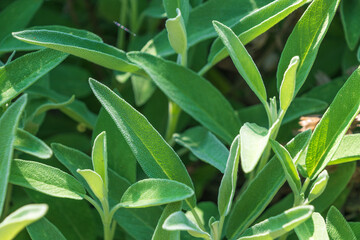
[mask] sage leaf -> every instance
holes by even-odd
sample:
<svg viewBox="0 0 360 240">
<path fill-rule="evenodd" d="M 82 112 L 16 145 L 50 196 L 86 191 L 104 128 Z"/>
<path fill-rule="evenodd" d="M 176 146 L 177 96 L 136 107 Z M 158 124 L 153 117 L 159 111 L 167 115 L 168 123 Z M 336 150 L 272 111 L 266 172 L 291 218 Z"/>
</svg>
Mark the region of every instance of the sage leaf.
<svg viewBox="0 0 360 240">
<path fill-rule="evenodd" d="M 220 172 L 224 173 L 229 153 L 229 150 L 225 147 L 223 143 L 216 138 L 213 134 L 202 127 L 198 126 L 187 130 L 180 134 L 174 134 L 173 137 L 176 142 L 184 147 L 189 149 L 195 156 L 218 169 Z"/>
<path fill-rule="evenodd" d="M 286 111 L 290 105 L 294 97 L 295 88 L 296 80 L 296 71 L 298 67 L 300 60 L 298 56 L 296 56 L 292 58 L 288 67 L 284 74 L 284 75 L 280 88 L 280 106 L 282 110 Z"/>
<path fill-rule="evenodd" d="M 187 48 L 187 40 L 185 24 L 184 20 L 182 16 L 182 12 L 177 7 L 177 16 L 173 18 L 169 18 L 166 22 L 166 27 L 170 44 L 175 51 L 177 53 L 182 55 L 186 54 Z"/>
<path fill-rule="evenodd" d="M 325 169 L 324 171 L 319 174 L 317 178 L 312 185 L 310 189 L 310 192 L 308 197 L 308 201 L 311 202 L 318 197 L 323 193 L 327 185 L 329 179 L 329 175 Z"/>
<path fill-rule="evenodd" d="M 41 219 L 27 226 L 27 230 L 32 240 L 67 240 L 64 236 L 55 225 L 53 225 L 50 221 L 45 218 L 41 218 Z"/>
<path fill-rule="evenodd" d="M 56 168 L 40 163 L 32 161 L 28 161 L 17 159 L 12 161 L 10 176 L 9 181 L 10 183 L 38 191 L 51 196 L 63 198 L 68 198 L 77 200 L 81 200 L 85 194 L 85 190 L 79 182 L 74 178 L 70 175 Z"/>
<path fill-rule="evenodd" d="M 95 172 L 100 175 L 106 189 L 108 189 L 108 175 L 107 171 L 108 167 L 107 158 L 107 147 L 106 136 L 106 132 L 102 132 L 95 138 L 93 146 L 92 155 L 93 167 Z"/>
<path fill-rule="evenodd" d="M 104 187 L 104 183 L 100 175 L 94 171 L 89 169 L 83 169 L 85 170 L 78 169 L 77 171 L 85 180 L 89 186 L 92 191 L 95 195 L 100 201 L 104 200 L 106 197 L 106 191 Z"/>
<path fill-rule="evenodd" d="M 336 207 L 332 206 L 328 212 L 327 214 L 326 221 L 326 228 L 331 240 L 338 239 L 344 239 L 355 240 L 356 238 L 355 234 L 354 233 L 344 217 L 342 215 Z"/>
<path fill-rule="evenodd" d="M 345 36 L 346 41 L 348 45 L 351 50 L 354 50 L 358 43 L 360 38 L 360 23 L 359 25 L 360 19 L 358 14 L 357 14 L 360 10 L 360 3 L 357 1 L 349 0 L 345 0 L 340 3 L 340 12 L 341 20 L 343 25 Z"/>
<path fill-rule="evenodd" d="M 216 30 L 227 49 L 231 58 L 240 74 L 244 79 L 251 89 L 253 91 L 263 104 L 267 104 L 267 95 L 265 87 L 260 73 L 253 60 L 249 54 L 244 46 L 232 30 L 228 27 L 220 22 L 214 21 L 213 23 Z"/>
<path fill-rule="evenodd" d="M 321 43 L 330 25 L 340 1 L 341 0 L 317 0 L 312 2 L 297 23 L 287 41 L 280 58 L 277 73 L 277 85 L 279 90 L 285 72 L 288 66 L 288 64 L 294 56 L 299 56 L 300 60 L 296 77 L 295 95 L 304 83 L 309 73 L 314 62 Z"/>
<path fill-rule="evenodd" d="M 166 219 L 173 213 L 181 210 L 182 204 L 181 200 L 180 202 L 176 202 L 168 204 L 164 209 L 162 214 L 157 224 L 156 228 L 152 237 L 152 240 L 158 240 L 169 239 L 180 240 L 180 232 L 178 231 L 168 231 L 164 229 L 163 230 L 163 225 Z"/>
<path fill-rule="evenodd" d="M 16 135 L 14 141 L 14 147 L 15 149 L 32 155 L 42 159 L 47 159 L 51 157 L 52 155 L 52 151 L 50 147 L 40 139 L 28 132 L 24 130 L 18 128 L 16 132 Z"/>
<path fill-rule="evenodd" d="M 113 119 L 126 140 L 142 168 L 149 177 L 156 178 L 164 178 L 178 181 L 187 185 L 193 189 L 193 183 L 184 165 L 178 156 L 170 146 L 165 141 L 160 135 L 150 124 L 146 118 L 108 88 L 95 80 L 90 79 L 90 85 L 95 95 Z M 196 201 L 194 195 L 190 200 L 190 204 L 194 206 Z"/>
<path fill-rule="evenodd" d="M 292 208 L 279 215 L 272 217 L 261 222 L 248 229 L 244 233 L 238 240 L 253 239 L 253 240 L 257 239 L 262 240 L 269 239 L 273 239 L 277 238 L 290 231 L 304 222 L 311 216 L 314 210 L 314 206 L 308 205 L 310 206 L 300 206 Z"/>
<path fill-rule="evenodd" d="M 344 163 L 359 160 L 360 158 L 360 147 L 359 149 L 360 141 L 360 134 L 352 134 L 350 135 L 345 135 L 341 142 L 339 146 L 328 165 L 332 165 Z"/>
<path fill-rule="evenodd" d="M 133 52 L 128 54 L 129 59 L 137 64 L 147 72 L 158 87 L 174 102 L 178 105 L 186 112 L 208 129 L 216 134 L 229 143 L 232 141 L 237 134 L 241 126 L 239 120 L 230 104 L 219 91 L 203 78 L 192 71 L 181 66 L 173 62 L 167 61 L 155 56 L 149 54 L 138 52 Z"/>
<path fill-rule="evenodd" d="M 340 90 L 316 127 L 309 144 L 306 157 L 306 165 L 308 176 L 313 179 L 322 171 L 331 159 L 347 130 L 360 110 L 360 95 L 356 94 L 360 89 L 360 68 L 358 68 L 349 78 Z"/>
<path fill-rule="evenodd" d="M 314 212 L 310 218 L 295 228 L 295 231 L 299 239 L 300 240 L 309 240 L 313 239 L 314 240 L 316 239 L 329 240 L 329 237 L 327 233 L 325 220 L 323 218 L 320 213 Z"/>
<path fill-rule="evenodd" d="M 0 194 L 0 214 L 1 216 L 5 200 L 7 188 L 10 172 L 11 163 L 13 156 L 13 152 L 15 136 L 21 115 L 25 107 L 27 100 L 27 94 L 21 97 L 6 110 L 0 118 L 0 143 L 1 141 L 0 150 L 0 187 L 1 185 Z"/>
<path fill-rule="evenodd" d="M 194 191 L 186 185 L 176 181 L 165 179 L 146 179 L 137 182 L 130 186 L 125 192 L 122 197 L 120 202 L 120 206 L 126 208 L 141 208 L 145 207 L 156 206 L 165 204 L 184 200 L 194 195 Z"/>
<path fill-rule="evenodd" d="M 29 204 L 18 209 L 5 218 L 3 222 L 0 223 L 0 235 L 3 240 L 11 240 L 24 228 L 28 225 L 36 221 L 45 215 L 49 207 L 45 204 Z"/>
</svg>

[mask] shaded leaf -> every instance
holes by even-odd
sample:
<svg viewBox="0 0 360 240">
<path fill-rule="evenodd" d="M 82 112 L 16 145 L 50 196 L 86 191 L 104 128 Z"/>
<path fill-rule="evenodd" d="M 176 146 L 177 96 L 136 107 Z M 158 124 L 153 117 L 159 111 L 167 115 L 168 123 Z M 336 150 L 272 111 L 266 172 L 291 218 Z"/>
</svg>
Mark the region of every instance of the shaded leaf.
<svg viewBox="0 0 360 240">
<path fill-rule="evenodd" d="M 62 233 L 60 232 L 58 228 L 45 218 L 43 218 L 32 224 L 28 226 L 27 225 L 27 230 L 32 240 L 66 240 L 66 239 Z"/>
<path fill-rule="evenodd" d="M 344 217 L 342 215 L 336 207 L 332 206 L 328 212 L 326 219 L 326 227 L 331 240 L 342 239 L 354 240 L 357 238 L 356 237 L 354 233 Z"/>
<path fill-rule="evenodd" d="M 17 150 L 30 154 L 39 158 L 46 159 L 50 158 L 52 155 L 52 151 L 50 147 L 40 139 L 30 133 L 26 131 L 21 129 L 17 129 L 16 135 L 14 141 L 14 148 Z"/>
</svg>

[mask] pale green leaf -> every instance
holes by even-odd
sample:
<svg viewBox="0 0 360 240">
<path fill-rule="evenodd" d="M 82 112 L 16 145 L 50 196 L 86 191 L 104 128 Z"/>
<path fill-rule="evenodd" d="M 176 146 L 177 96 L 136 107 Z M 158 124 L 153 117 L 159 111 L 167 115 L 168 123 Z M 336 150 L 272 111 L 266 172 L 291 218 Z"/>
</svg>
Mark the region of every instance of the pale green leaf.
<svg viewBox="0 0 360 240">
<path fill-rule="evenodd" d="M 21 129 L 17 129 L 16 135 L 14 141 L 14 148 L 17 150 L 24 152 L 42 159 L 47 159 L 51 157 L 52 155 L 52 151 L 50 147 L 40 139 L 30 133 L 26 131 Z"/>
<path fill-rule="evenodd" d="M 104 187 L 104 183 L 100 175 L 92 170 L 88 169 L 83 169 L 85 170 L 78 169 L 77 171 L 86 181 L 92 191 L 99 200 L 102 201 L 106 198 L 107 192 L 106 194 L 106 190 Z"/>
<path fill-rule="evenodd" d="M 194 195 L 194 191 L 186 185 L 176 181 L 165 179 L 146 179 L 137 182 L 129 187 L 125 192 L 122 197 L 120 202 L 120 206 L 126 208 L 141 208 L 145 207 L 156 206 L 165 204 L 184 200 Z"/>
<path fill-rule="evenodd" d="M 360 68 L 358 68 L 350 77 L 339 91 L 335 98 L 323 116 L 321 120 L 317 125 L 310 141 L 306 157 L 306 165 L 308 176 L 313 179 L 322 171 L 331 159 L 347 130 L 360 110 L 360 95 L 356 93 L 360 92 Z"/>
<path fill-rule="evenodd" d="M 162 214 L 157 224 L 156 228 L 152 237 L 152 240 L 160 240 L 167 239 L 176 240 L 180 240 L 180 232 L 178 231 L 168 231 L 164 229 L 162 227 L 166 219 L 173 213 L 181 210 L 182 204 L 181 200 L 180 202 L 176 202 L 168 204 L 164 209 Z"/>
<path fill-rule="evenodd" d="M 295 228 L 295 231 L 299 239 L 300 240 L 329 240 L 329 237 L 326 230 L 326 226 L 325 221 L 321 215 L 320 213 L 314 212 L 311 217 L 303 223 L 299 225 L 299 226 Z"/>
<path fill-rule="evenodd" d="M 345 239 L 348 240 L 356 240 L 356 237 L 354 233 L 344 217 L 342 215 L 336 207 L 332 206 L 328 212 L 327 214 L 326 221 L 326 225 L 327 231 L 331 240 Z"/>
<path fill-rule="evenodd" d="M 308 201 L 311 202 L 318 197 L 323 193 L 327 185 L 329 179 L 329 175 L 327 171 L 325 170 L 319 174 L 317 178 L 312 185 L 310 189 L 310 192 L 308 197 Z"/>
<path fill-rule="evenodd" d="M 165 24 L 168 34 L 168 36 L 170 44 L 175 51 L 177 53 L 182 55 L 186 54 L 187 48 L 187 40 L 185 24 L 182 14 L 178 8 L 177 10 L 177 16 L 173 18 L 169 18 L 166 22 Z"/>
<path fill-rule="evenodd" d="M 7 216 L 4 221 L 0 223 L 0 235 L 2 240 L 11 240 L 24 228 L 28 225 L 36 221 L 45 215 L 49 207 L 45 204 L 29 204 L 18 209 L 14 212 Z"/>
<path fill-rule="evenodd" d="M 93 168 L 96 173 L 100 175 L 101 178 L 104 183 L 105 188 L 108 189 L 108 175 L 107 171 L 108 167 L 107 158 L 107 147 L 106 136 L 106 132 L 102 132 L 95 138 L 92 151 L 92 156 Z"/>
<path fill-rule="evenodd" d="M 360 159 L 360 147 L 359 149 L 360 143 L 360 134 L 353 134 L 349 135 L 345 135 L 341 142 L 339 146 L 328 165 L 332 165 L 339 164 L 347 162 L 355 161 Z"/>
<path fill-rule="evenodd" d="M 27 225 L 27 230 L 32 240 L 66 240 L 66 239 L 62 233 L 60 232 L 58 228 L 45 218 L 41 218 L 41 219 L 32 224 L 28 226 Z"/>
<path fill-rule="evenodd" d="M 296 73 L 299 63 L 300 60 L 298 56 L 296 56 L 292 58 L 288 67 L 284 74 L 284 75 L 280 88 L 280 106 L 282 110 L 286 111 L 290 105 L 294 97 L 296 80 Z"/>
</svg>

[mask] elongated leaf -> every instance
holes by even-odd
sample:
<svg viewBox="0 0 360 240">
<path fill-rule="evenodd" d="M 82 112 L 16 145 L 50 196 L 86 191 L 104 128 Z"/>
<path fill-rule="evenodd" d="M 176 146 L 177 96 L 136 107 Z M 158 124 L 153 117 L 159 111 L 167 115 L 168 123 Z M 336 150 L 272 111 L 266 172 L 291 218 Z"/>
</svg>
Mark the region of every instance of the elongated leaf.
<svg viewBox="0 0 360 240">
<path fill-rule="evenodd" d="M 295 231 L 300 240 L 317 240 L 315 239 L 329 240 L 329 237 L 326 230 L 326 226 L 325 221 L 322 216 L 318 213 L 314 212 L 311 217 L 306 221 L 295 228 Z"/>
<path fill-rule="evenodd" d="M 26 30 L 19 32 L 13 33 L 14 37 L 25 42 L 50 48 L 74 55 L 107 68 L 120 71 L 131 72 L 137 71 L 140 68 L 129 62 L 124 51 L 101 42 L 91 40 L 72 35 L 67 32 L 48 30 Z"/>
<path fill-rule="evenodd" d="M 214 26 L 219 36 L 223 42 L 227 49 L 232 60 L 240 74 L 244 79 L 252 90 L 264 105 L 267 101 L 267 95 L 265 87 L 261 76 L 259 71 L 254 62 L 244 46 L 232 30 L 228 27 L 220 22 L 214 21 Z"/>
<path fill-rule="evenodd" d="M 168 231 L 162 228 L 165 221 L 169 216 L 175 212 L 180 211 L 182 206 L 182 201 L 176 202 L 168 204 L 164 209 L 162 214 L 157 224 L 156 228 L 152 237 L 152 240 L 160 240 L 167 239 L 180 240 L 180 232 L 178 231 Z"/>
<path fill-rule="evenodd" d="M 194 191 L 186 185 L 173 180 L 163 179 L 146 179 L 137 182 L 129 187 L 125 192 L 122 197 L 120 203 L 121 207 L 128 208 L 140 208 L 145 207 L 156 206 L 165 204 L 184 200 L 194 195 Z"/>
<path fill-rule="evenodd" d="M 174 140 L 179 144 L 187 148 L 197 157 L 207 163 L 215 167 L 223 173 L 225 169 L 229 152 L 222 142 L 219 141 L 213 134 L 202 127 L 195 127 L 188 130 L 181 134 L 174 134 Z"/>
<path fill-rule="evenodd" d="M 329 176 L 326 170 L 324 170 L 324 171 L 320 173 L 315 181 L 311 187 L 310 192 L 308 198 L 309 202 L 313 201 L 315 199 L 321 195 L 324 191 L 327 185 L 329 178 Z"/>
<path fill-rule="evenodd" d="M 27 100 L 27 96 L 25 95 L 21 97 L 6 110 L 3 114 L 0 119 L 0 187 L 0 214 L 1 216 L 5 200 L 10 171 L 11 162 L 13 157 L 13 150 L 16 131 L 19 123 L 20 117 L 25 107 Z"/>
<path fill-rule="evenodd" d="M 20 208 L 11 214 L 7 217 L 5 219 L 0 225 L 0 235 L 2 240 L 11 240 L 24 228 L 31 223 L 36 221 L 45 215 L 49 207 L 45 204 L 31 204 Z"/>
<path fill-rule="evenodd" d="M 360 68 L 358 68 L 350 77 L 338 93 L 319 123 L 315 129 L 308 148 L 306 158 L 306 165 L 308 176 L 313 179 L 315 177 L 319 174 L 331 159 L 347 130 L 360 110 L 360 95 L 356 93 L 360 91 Z"/>
<path fill-rule="evenodd" d="M 27 230 L 32 240 L 66 240 L 66 239 L 62 233 L 60 232 L 58 228 L 45 218 L 43 218 L 32 224 L 28 226 L 27 225 Z"/>
<path fill-rule="evenodd" d="M 231 27 L 234 32 L 239 38 L 243 45 L 245 45 L 256 38 L 279 22 L 283 19 L 288 15 L 301 6 L 310 1 L 306 0 L 299 0 L 295 1 L 283 0 L 275 0 L 242 18 L 234 25 Z M 225 47 L 219 38 L 217 38 L 212 45 L 209 53 L 208 62 L 214 65 L 221 60 L 228 56 L 228 54 Z"/>
<path fill-rule="evenodd" d="M 315 60 L 319 47 L 330 25 L 340 1 L 341 0 L 316 0 L 312 2 L 296 25 L 288 39 L 279 61 L 277 75 L 277 85 L 279 89 L 285 72 L 289 63 L 294 56 L 300 56 L 300 61 L 296 77 L 295 95 L 304 83 L 308 75 Z"/>
<path fill-rule="evenodd" d="M 187 185 L 193 189 L 193 185 L 191 179 L 179 157 L 154 128 L 150 124 L 145 117 L 138 112 L 127 103 L 108 88 L 94 80 L 90 78 L 90 86 L 98 99 L 113 119 L 119 129 L 122 133 L 144 171 L 149 177 L 156 178 L 164 178 L 178 181 Z M 195 205 L 195 197 L 191 197 L 191 205 Z"/>
<path fill-rule="evenodd" d="M 88 169 L 80 170 L 80 169 L 76 171 L 86 180 L 86 181 L 92 191 L 99 200 L 102 201 L 105 199 L 106 199 L 106 190 L 105 190 L 103 181 L 100 175 L 92 170 Z"/>
<path fill-rule="evenodd" d="M 234 140 L 231 146 L 229 156 L 227 162 L 225 171 L 220 185 L 218 197 L 218 207 L 220 215 L 223 217 L 228 215 L 230 211 L 235 192 L 236 188 L 237 179 L 239 162 L 240 156 L 240 152 L 241 146 L 239 136 L 237 136 Z"/>
<path fill-rule="evenodd" d="M 238 239 L 240 240 L 251 239 L 255 240 L 256 239 L 262 240 L 269 239 L 274 239 L 288 232 L 307 220 L 312 214 L 314 210 L 314 206 L 298 206 L 285 211 L 284 213 L 268 219 L 255 225 L 249 229 L 245 231 L 243 235 Z"/>
<path fill-rule="evenodd" d="M 67 57 L 67 54 L 52 50 L 48 49 L 44 49 L 33 53 L 27 54 L 19 58 L 0 68 L 0 106 L 16 97 L 27 88 L 31 86 L 34 83 L 40 78 L 59 64 Z"/>
<path fill-rule="evenodd" d="M 348 162 L 355 161 L 360 159 L 360 147 L 359 149 L 360 141 L 360 134 L 353 134 L 349 135 L 345 135 L 340 144 L 334 155 L 329 163 L 329 165 L 333 165 Z"/>
<path fill-rule="evenodd" d="M 219 91 L 215 88 L 206 80 L 190 70 L 183 67 L 173 62 L 167 61 L 155 56 L 149 54 L 137 52 L 133 52 L 128 54 L 129 59 L 139 65 L 145 70 L 160 89 L 173 101 L 177 104 L 190 115 L 211 131 L 218 135 L 227 142 L 230 143 L 237 134 L 240 128 L 240 123 L 228 101 L 223 97 Z"/>
<path fill-rule="evenodd" d="M 85 190 L 78 181 L 68 174 L 56 168 L 40 163 L 31 161 L 19 160 L 13 160 L 11 167 L 10 177 L 9 181 L 13 184 L 32 189 L 55 197 L 66 198 L 81 200 L 85 194 Z"/>
<path fill-rule="evenodd" d="M 9 34 L 14 31 L 22 30 L 30 21 L 42 4 L 44 0 L 18 0 L 13 2 L 9 5 L 5 9 L 1 11 L 0 16 L 0 21 L 8 24 L 4 24 L 0 33 L 0 42 Z"/>
<path fill-rule="evenodd" d="M 336 207 L 332 206 L 329 211 L 326 218 L 326 223 L 327 231 L 329 235 L 331 240 L 340 239 L 344 239 L 353 240 L 357 239 L 354 233 L 344 217 L 342 215 Z"/>
<path fill-rule="evenodd" d="M 180 231 L 178 230 L 186 231 L 191 235 L 195 237 L 202 238 L 207 240 L 211 239 L 210 235 L 202 230 L 199 226 L 189 220 L 183 212 L 179 211 L 170 215 L 165 221 L 163 225 L 163 228 L 170 231 Z"/>
<path fill-rule="evenodd" d="M 291 103 L 294 97 L 295 88 L 296 80 L 296 71 L 300 60 L 298 56 L 296 56 L 292 58 L 288 67 L 284 74 L 284 75 L 280 88 L 280 106 L 282 110 L 286 111 L 289 106 Z"/>
<path fill-rule="evenodd" d="M 107 171 L 108 167 L 107 160 L 107 147 L 106 136 L 106 132 L 101 132 L 95 139 L 92 152 L 92 158 L 94 171 L 98 174 L 99 174 L 104 183 L 104 185 L 107 190 L 108 186 L 108 175 Z"/>
<path fill-rule="evenodd" d="M 43 159 L 47 159 L 51 157 L 52 155 L 52 151 L 50 147 L 48 146 L 40 139 L 26 131 L 21 129 L 17 129 L 16 136 L 14 142 L 14 148 L 18 150 L 32 155 Z"/>
<path fill-rule="evenodd" d="M 255 220 L 262 212 L 270 202 L 285 181 L 285 175 L 279 160 L 274 157 L 267 164 L 264 168 L 253 180 L 237 200 L 230 214 L 226 234 L 230 240 L 231 239 L 235 238 L 254 222 Z M 309 130 L 298 135 L 285 146 L 294 159 L 306 146 L 312 133 Z"/>
<path fill-rule="evenodd" d="M 358 240 L 360 236 L 360 222 L 348 222 L 348 223 L 355 235 Z"/>
<path fill-rule="evenodd" d="M 177 54 L 185 54 L 187 50 L 187 40 L 185 24 L 182 14 L 182 13 L 178 8 L 177 11 L 177 15 L 173 18 L 169 18 L 166 22 L 166 27 L 170 44 Z"/>
<path fill-rule="evenodd" d="M 341 14 L 341 18 L 345 34 L 345 38 L 350 49 L 354 50 L 360 38 L 360 17 L 358 13 L 360 10 L 360 2 L 355 0 L 345 0 L 341 2 L 340 10 Z"/>
</svg>

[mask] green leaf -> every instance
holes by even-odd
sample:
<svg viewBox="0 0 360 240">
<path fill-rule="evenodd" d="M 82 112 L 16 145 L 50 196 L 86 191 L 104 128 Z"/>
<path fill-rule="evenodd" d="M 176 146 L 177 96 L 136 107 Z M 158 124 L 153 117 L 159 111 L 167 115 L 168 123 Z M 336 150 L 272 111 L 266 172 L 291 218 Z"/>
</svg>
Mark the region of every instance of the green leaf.
<svg viewBox="0 0 360 240">
<path fill-rule="evenodd" d="M 0 225 L 0 235 L 2 240 L 11 240 L 24 228 L 28 225 L 36 221 L 45 215 L 49 207 L 45 204 L 30 204 L 20 208 L 11 214 L 7 217 L 5 219 Z"/>
<path fill-rule="evenodd" d="M 208 240 L 212 239 L 211 238 L 209 234 L 201 229 L 198 225 L 189 220 L 183 212 L 179 211 L 170 215 L 165 221 L 163 225 L 163 228 L 169 231 L 186 231 L 191 235 L 195 237 L 202 238 Z"/>
<path fill-rule="evenodd" d="M 27 100 L 27 94 L 21 97 L 6 110 L 2 115 L 0 119 L 0 187 L 0 214 L 1 216 L 5 200 L 10 171 L 11 162 L 13 157 L 13 152 L 15 136 L 21 115 L 25 107 Z"/>
<path fill-rule="evenodd" d="M 270 140 L 271 146 L 280 162 L 283 168 L 285 173 L 285 177 L 287 180 L 294 194 L 295 195 L 299 195 L 301 188 L 301 181 L 294 162 L 290 155 L 290 153 L 281 145 L 276 141 L 271 139 Z"/>
<path fill-rule="evenodd" d="M 18 160 L 13 160 L 11 167 L 10 177 L 9 179 L 10 183 L 35 190 L 51 196 L 63 198 L 68 198 L 72 199 L 81 200 L 85 194 L 85 190 L 79 182 L 74 178 L 70 175 L 56 168 L 40 163 L 32 161 Z"/>
<path fill-rule="evenodd" d="M 313 179 L 323 170 L 334 154 L 347 130 L 360 110 L 360 95 L 356 93 L 360 91 L 360 68 L 358 68 L 350 77 L 338 93 L 319 123 L 318 124 L 315 129 L 308 148 L 306 158 L 306 165 L 308 176 Z"/>
<path fill-rule="evenodd" d="M 1 11 L 0 16 L 0 21 L 7 24 L 3 24 L 0 34 L 0 45 L 2 45 L 2 40 L 9 34 L 14 31 L 22 30 L 30 21 L 42 4 L 44 0 L 19 0 L 15 1 L 12 1 L 12 3 L 8 5 L 5 9 Z"/>
<path fill-rule="evenodd" d="M 345 135 L 341 142 L 339 146 L 328 165 L 332 165 L 355 161 L 360 159 L 360 147 L 359 149 L 360 141 L 360 134 L 353 134 L 349 135 Z"/>
<path fill-rule="evenodd" d="M 279 160 L 274 156 L 266 165 L 262 171 L 257 175 L 242 194 L 237 199 L 229 217 L 226 233 L 229 239 L 235 238 L 240 234 L 255 221 L 257 217 L 261 214 L 271 201 L 277 192 L 284 183 L 285 181 L 285 175 Z M 311 131 L 305 131 L 297 136 L 286 145 L 286 147 L 292 157 L 296 158 L 302 151 L 306 147 L 311 135 Z"/>
<path fill-rule="evenodd" d="M 299 225 L 299 226 L 295 228 L 295 231 L 299 239 L 300 240 L 318 239 L 325 240 L 329 240 L 329 237 L 326 230 L 326 226 L 325 221 L 321 215 L 320 213 L 314 212 L 311 217 L 303 223 Z"/>
<path fill-rule="evenodd" d="M 345 38 L 350 49 L 354 50 L 358 43 L 360 38 L 360 18 L 358 12 L 359 14 L 360 8 L 360 2 L 355 0 L 343 0 L 341 3 L 340 10 L 340 14 L 345 34 Z"/>
<path fill-rule="evenodd" d="M 141 106 L 145 104 L 151 97 L 154 93 L 157 88 L 153 81 L 147 76 L 133 75 L 131 77 L 131 81 L 134 93 L 135 102 L 137 106 Z"/>
<path fill-rule="evenodd" d="M 216 138 L 213 134 L 202 127 L 198 126 L 187 130 L 183 133 L 179 134 L 174 134 L 173 137 L 176 142 L 182 146 L 189 149 L 195 156 L 218 169 L 220 172 L 224 173 L 226 167 L 227 159 L 229 154 L 229 150 L 225 147 L 223 143 Z"/>
<path fill-rule="evenodd" d="M 46 47 L 74 55 L 107 68 L 120 71 L 129 72 L 136 72 L 140 68 L 129 62 L 124 51 L 101 42 L 95 41 L 91 39 L 87 39 L 74 35 L 69 34 L 68 31 L 58 31 L 41 29 L 43 30 L 26 30 L 13 33 L 14 37 L 22 41 L 33 44 Z"/>
<path fill-rule="evenodd" d="M 129 187 L 123 195 L 120 202 L 120 206 L 126 208 L 141 208 L 145 207 L 156 206 L 165 204 L 184 200 L 194 195 L 194 191 L 186 185 L 176 181 L 165 179 L 146 179 L 137 182 Z"/>
<path fill-rule="evenodd" d="M 44 49 L 36 52 L 27 54 L 9 63 L 4 66 L 0 67 L 0 106 L 11 100 L 17 96 L 27 88 L 33 84 L 40 78 L 59 64 L 67 57 L 67 54 L 52 50 L 48 49 Z"/>
<path fill-rule="evenodd" d="M 220 216 L 224 217 L 228 215 L 230 211 L 235 192 L 236 188 L 237 179 L 241 145 L 238 135 L 234 140 L 231 146 L 230 151 L 227 162 L 225 171 L 219 188 L 218 199 L 218 207 Z"/>
<path fill-rule="evenodd" d="M 182 55 L 186 54 L 187 48 L 187 40 L 185 24 L 181 11 L 177 8 L 177 16 L 173 18 L 169 18 L 166 22 L 165 24 L 168 34 L 168 36 L 170 44 L 175 51 L 177 53 Z"/>
<path fill-rule="evenodd" d="M 230 28 L 219 22 L 215 21 L 213 23 L 216 30 L 219 36 L 228 50 L 229 54 L 237 69 L 252 90 L 260 100 L 263 104 L 267 104 L 267 95 L 266 91 L 261 75 L 252 58 L 249 54 L 244 46 L 235 34 Z"/>
<path fill-rule="evenodd" d="M 193 188 L 193 184 L 189 175 L 184 165 L 178 156 L 170 146 L 165 141 L 158 132 L 154 129 L 143 115 L 138 112 L 131 106 L 108 88 L 95 80 L 90 79 L 90 85 L 95 95 L 113 119 L 126 140 L 142 168 L 149 177 L 156 178 L 162 178 L 174 180 L 181 182 L 192 188 Z M 190 204 L 194 206 L 196 201 L 194 195 L 190 200 Z"/>
<path fill-rule="evenodd" d="M 244 234 L 237 240 L 254 239 L 252 240 L 258 239 L 265 240 L 269 239 L 269 240 L 277 238 L 290 231 L 304 222 L 313 214 L 314 207 L 310 205 L 306 206 L 300 206 L 292 208 L 279 215 L 272 217 L 261 222 L 253 226 L 244 232 Z"/>
<path fill-rule="evenodd" d="M 164 229 L 162 227 L 166 219 L 173 213 L 181 210 L 182 204 L 181 200 L 180 202 L 176 202 L 168 204 L 164 209 L 162 214 L 157 224 L 156 228 L 152 237 L 152 240 L 158 240 L 169 239 L 180 240 L 180 235 L 179 231 L 168 231 Z"/>
<path fill-rule="evenodd" d="M 314 0 L 304 13 L 292 32 L 287 41 L 278 64 L 277 77 L 277 85 L 279 90 L 285 72 L 288 66 L 288 64 L 294 56 L 299 56 L 300 61 L 296 77 L 295 95 L 304 83 L 309 73 L 314 62 L 321 43 L 330 25 L 340 1 L 341 0 Z"/>
<path fill-rule="evenodd" d="M 354 233 L 344 217 L 342 215 L 336 207 L 332 206 L 328 212 L 326 219 L 326 223 L 327 231 L 329 235 L 331 240 L 342 239 L 353 240 L 357 239 Z"/>
<path fill-rule="evenodd" d="M 308 0 L 299 0 L 295 1 L 283 0 L 276 0 L 270 2 L 266 5 L 256 11 L 252 12 L 246 16 L 242 17 L 236 24 L 231 27 L 234 32 L 240 40 L 243 45 L 247 44 L 282 20 L 296 9 L 309 2 Z M 221 60 L 228 56 L 226 49 L 223 44 L 219 38 L 217 38 L 212 45 L 209 53 L 208 62 L 214 65 Z"/>
<path fill-rule="evenodd" d="M 308 201 L 311 202 L 318 197 L 323 193 L 327 185 L 329 178 L 328 172 L 325 170 L 319 174 L 317 178 L 312 185 L 310 189 L 310 192 L 308 197 Z"/>
<path fill-rule="evenodd" d="M 355 235 L 358 240 L 360 236 L 360 222 L 348 222 L 348 223 Z"/>
<path fill-rule="evenodd" d="M 284 75 L 280 88 L 280 106 L 282 110 L 286 111 L 290 105 L 294 97 L 295 88 L 296 82 L 296 73 L 299 63 L 300 60 L 298 56 L 296 56 L 292 58 L 288 67 L 284 74 Z"/>
<path fill-rule="evenodd" d="M 14 140 L 14 147 L 15 149 L 32 155 L 42 159 L 47 159 L 51 157 L 52 155 L 52 151 L 50 147 L 40 139 L 28 132 L 24 130 L 18 128 L 16 134 L 16 136 Z"/>
<path fill-rule="evenodd" d="M 265 128 L 259 126 L 254 123 L 245 123 L 240 130 L 240 134 L 241 156 L 241 165 L 244 172 L 247 173 L 251 172 L 255 168 L 263 153 L 268 143 L 272 129 L 268 130 Z"/>
<path fill-rule="evenodd" d="M 106 132 L 102 132 L 95 138 L 93 146 L 92 153 L 93 168 L 96 173 L 100 175 L 101 178 L 104 183 L 105 188 L 108 189 L 108 175 L 107 171 L 108 167 L 107 158 L 107 147 L 106 136 Z"/>
<path fill-rule="evenodd" d="M 175 18 L 178 14 L 177 10 L 175 9 L 179 9 L 184 16 L 185 21 L 187 21 L 189 16 L 189 0 L 163 0 L 163 5 L 166 12 L 167 18 Z"/>
<path fill-rule="evenodd" d="M 77 171 L 86 181 L 92 191 L 99 200 L 102 201 L 105 199 L 107 194 L 104 185 L 104 183 L 100 175 L 94 171 L 89 169 L 83 169 L 85 170 L 78 169 Z"/>
<path fill-rule="evenodd" d="M 66 239 L 62 233 L 60 232 L 58 228 L 45 218 L 42 218 L 36 222 L 31 224 L 32 225 L 27 226 L 27 230 L 32 240 L 66 240 Z"/>
<path fill-rule="evenodd" d="M 160 89 L 174 102 L 178 105 L 186 112 L 203 125 L 229 143 L 232 141 L 237 134 L 241 126 L 239 120 L 235 114 L 233 109 L 229 103 L 219 91 L 206 80 L 190 70 L 173 62 L 167 61 L 155 56 L 139 52 L 128 53 L 129 59 L 139 65 L 145 70 Z"/>
</svg>

